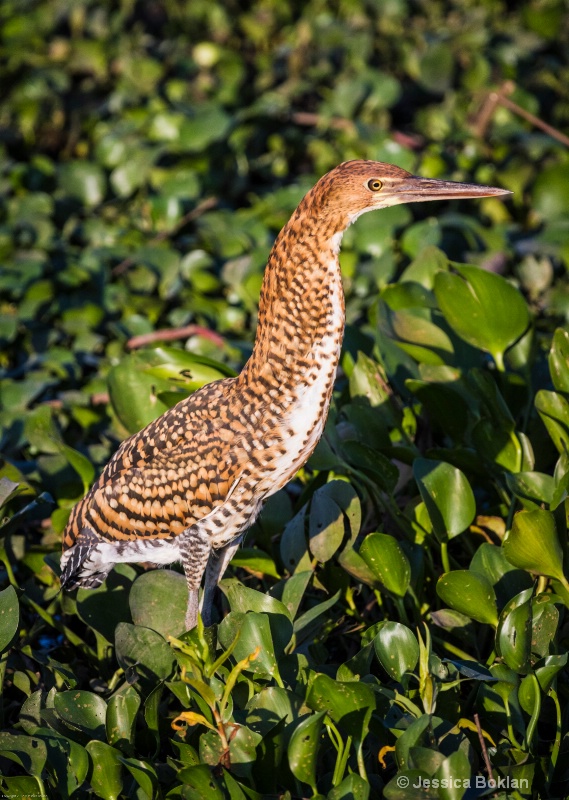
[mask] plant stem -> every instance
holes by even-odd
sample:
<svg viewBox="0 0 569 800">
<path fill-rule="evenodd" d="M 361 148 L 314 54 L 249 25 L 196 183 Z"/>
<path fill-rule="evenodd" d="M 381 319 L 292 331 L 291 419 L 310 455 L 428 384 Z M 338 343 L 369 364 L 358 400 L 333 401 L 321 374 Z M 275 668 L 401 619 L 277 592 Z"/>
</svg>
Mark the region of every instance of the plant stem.
<svg viewBox="0 0 569 800">
<path fill-rule="evenodd" d="M 441 556 L 444 572 L 450 572 L 451 570 L 448 553 L 448 543 L 445 541 L 441 543 Z"/>
<path fill-rule="evenodd" d="M 536 676 L 533 672 L 530 677 L 534 689 L 536 700 L 526 731 L 523 749 L 530 751 L 533 738 L 541 710 L 541 690 Z"/>
<path fill-rule="evenodd" d="M 560 749 L 562 738 L 562 714 L 557 692 L 552 686 L 548 693 L 555 705 L 556 711 L 556 731 L 555 738 L 551 753 L 550 763 L 548 771 L 548 785 L 551 783 L 555 769 Z"/>
</svg>

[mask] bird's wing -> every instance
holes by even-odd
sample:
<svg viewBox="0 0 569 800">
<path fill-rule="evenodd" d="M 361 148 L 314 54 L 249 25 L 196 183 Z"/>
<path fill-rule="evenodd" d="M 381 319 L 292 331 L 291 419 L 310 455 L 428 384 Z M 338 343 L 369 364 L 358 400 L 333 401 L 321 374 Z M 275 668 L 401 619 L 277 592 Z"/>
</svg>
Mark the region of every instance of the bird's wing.
<svg viewBox="0 0 569 800">
<path fill-rule="evenodd" d="M 247 460 L 247 451 L 241 444 L 245 430 L 243 424 L 232 412 L 229 400 L 233 378 L 209 384 L 171 409 L 138 433 L 123 442 L 91 490 L 73 510 L 63 538 L 64 551 L 75 543 L 83 530 L 94 532 L 107 542 L 141 538 L 159 538 L 177 535 L 225 501 L 236 484 Z"/>
</svg>

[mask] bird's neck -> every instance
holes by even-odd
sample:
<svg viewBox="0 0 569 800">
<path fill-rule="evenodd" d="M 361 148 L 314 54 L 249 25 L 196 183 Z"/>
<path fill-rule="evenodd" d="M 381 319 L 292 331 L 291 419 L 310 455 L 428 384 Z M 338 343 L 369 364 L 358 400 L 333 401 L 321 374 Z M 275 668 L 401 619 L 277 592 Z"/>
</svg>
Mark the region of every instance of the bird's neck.
<svg viewBox="0 0 569 800">
<path fill-rule="evenodd" d="M 302 204 L 279 235 L 271 252 L 266 269 L 260 297 L 258 329 L 252 355 L 244 370 L 244 379 L 276 380 L 284 391 L 288 386 L 294 393 L 303 382 L 303 378 L 319 361 L 322 372 L 329 376 L 335 373 L 339 357 L 345 319 L 344 297 L 338 258 L 338 252 L 343 231 L 331 221 L 317 214 L 314 208 L 303 209 Z"/>
</svg>

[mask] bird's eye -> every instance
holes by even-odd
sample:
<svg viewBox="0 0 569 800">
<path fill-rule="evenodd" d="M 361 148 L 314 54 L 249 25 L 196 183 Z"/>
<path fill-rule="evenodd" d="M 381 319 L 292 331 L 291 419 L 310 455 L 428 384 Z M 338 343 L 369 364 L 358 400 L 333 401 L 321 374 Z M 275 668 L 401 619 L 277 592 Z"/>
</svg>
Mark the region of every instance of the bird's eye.
<svg viewBox="0 0 569 800">
<path fill-rule="evenodd" d="M 382 187 L 382 182 L 378 179 L 372 179 L 368 181 L 367 186 L 371 191 L 376 192 L 380 191 Z"/>
</svg>

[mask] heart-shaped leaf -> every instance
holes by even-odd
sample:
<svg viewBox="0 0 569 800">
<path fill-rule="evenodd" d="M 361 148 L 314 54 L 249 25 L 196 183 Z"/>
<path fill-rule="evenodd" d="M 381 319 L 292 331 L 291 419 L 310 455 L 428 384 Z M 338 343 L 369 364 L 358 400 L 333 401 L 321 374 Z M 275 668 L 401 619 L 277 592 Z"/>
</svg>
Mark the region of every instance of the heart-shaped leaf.
<svg viewBox="0 0 569 800">
<path fill-rule="evenodd" d="M 473 520 L 476 510 L 476 503 L 469 483 L 465 475 L 457 468 L 445 462 L 422 458 L 416 458 L 413 465 L 413 473 L 423 500 L 428 511 L 435 532 L 440 541 L 445 541 L 463 532 Z"/>
<path fill-rule="evenodd" d="M 508 561 L 517 567 L 554 578 L 567 585 L 563 570 L 563 552 L 559 541 L 554 517 L 551 512 L 540 509 L 532 511 L 522 511 L 514 516 L 512 527 L 503 544 L 504 552 Z"/>
<path fill-rule="evenodd" d="M 498 621 L 495 592 L 490 582 L 483 576 L 468 570 L 455 570 L 442 575 L 437 582 L 436 591 L 440 598 L 452 608 L 471 618 L 481 622 L 496 626 Z"/>
<path fill-rule="evenodd" d="M 510 283 L 500 276 L 473 266 L 463 265 L 454 265 L 455 273 L 441 271 L 436 275 L 434 290 L 440 308 L 447 321 L 459 336 L 472 345 L 488 352 L 493 356 L 499 369 L 503 369 L 503 354 L 525 331 L 529 323 L 529 316 L 527 306 L 521 294 Z"/>
<path fill-rule="evenodd" d="M 385 671 L 395 680 L 400 681 L 405 673 L 413 671 L 419 659 L 419 646 L 416 638 L 410 629 L 401 623 L 387 621 L 380 629 L 373 641 L 376 654 Z"/>
<path fill-rule="evenodd" d="M 360 549 L 359 554 L 374 574 L 387 590 L 400 597 L 405 595 L 409 586 L 411 575 L 410 563 L 401 546 L 394 537 L 381 533 L 371 533 L 365 539 Z"/>
</svg>

